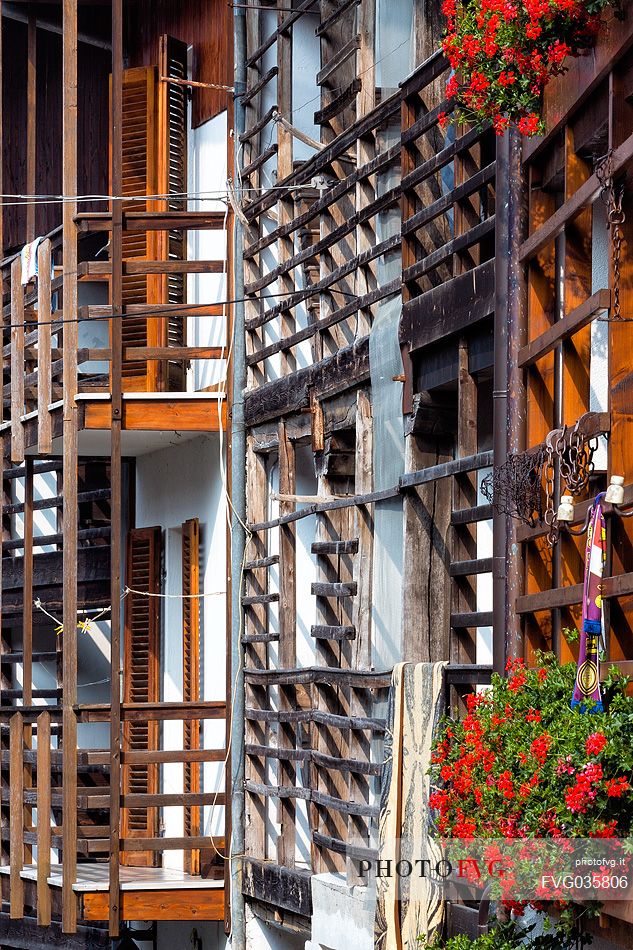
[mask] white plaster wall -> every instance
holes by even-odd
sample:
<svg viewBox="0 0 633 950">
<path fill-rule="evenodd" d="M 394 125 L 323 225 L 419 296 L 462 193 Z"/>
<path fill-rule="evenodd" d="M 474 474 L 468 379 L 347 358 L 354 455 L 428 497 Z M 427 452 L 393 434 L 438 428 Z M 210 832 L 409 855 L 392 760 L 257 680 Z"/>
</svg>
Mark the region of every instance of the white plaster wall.
<svg viewBox="0 0 633 950">
<path fill-rule="evenodd" d="M 376 42 L 375 46 L 376 60 L 376 86 L 385 89 L 395 90 L 400 82 L 409 74 L 414 67 L 415 36 L 411 28 L 413 20 L 413 0 L 376 0 Z"/>
<path fill-rule="evenodd" d="M 226 211 L 227 203 L 223 197 L 227 187 L 227 159 L 228 145 L 227 112 L 222 113 L 189 132 L 188 165 L 188 189 L 191 194 L 206 196 L 189 200 L 189 209 L 195 211 Z M 187 301 L 193 304 L 217 303 L 227 299 L 228 282 L 225 274 L 192 274 L 187 277 Z M 193 260 L 225 260 L 227 251 L 227 231 L 188 231 L 187 257 Z M 226 313 L 221 316 L 188 319 L 187 338 L 191 346 L 222 346 L 227 344 L 227 322 Z M 188 390 L 199 390 L 219 382 L 226 373 L 226 360 L 193 361 L 188 380 Z"/>
<path fill-rule="evenodd" d="M 226 513 L 220 470 L 220 439 L 215 434 L 184 441 L 181 445 L 140 456 L 137 461 L 137 527 L 159 525 L 165 530 L 165 594 L 181 595 L 181 524 L 189 518 L 199 517 L 201 542 L 200 561 L 201 590 L 204 595 L 201 601 L 201 687 L 203 700 L 225 699 L 226 691 L 225 673 L 226 655 Z M 165 701 L 182 699 L 182 602 L 177 596 L 163 600 L 162 623 L 162 697 Z M 168 764 L 161 768 L 162 790 L 167 793 L 182 791 L 182 764 Z M 220 763 L 205 763 L 203 771 L 204 791 L 223 791 L 223 769 Z M 204 748 L 221 748 L 224 744 L 224 721 L 209 721 L 204 724 Z M 182 749 L 183 729 L 181 722 L 166 722 L 163 727 L 163 748 Z M 223 807 L 204 808 L 203 834 L 219 834 L 223 828 Z M 164 808 L 165 836 L 180 836 L 182 832 L 182 809 Z M 165 852 L 164 865 L 170 867 L 182 867 L 181 852 Z"/>
<path fill-rule="evenodd" d="M 590 390 L 590 410 L 598 412 L 608 411 L 609 399 L 608 323 L 594 320 L 591 325 Z M 608 231 L 606 225 L 606 207 L 600 199 L 593 204 L 592 233 L 592 293 L 609 287 L 609 252 Z M 607 452 L 606 439 L 601 436 L 597 452 L 594 456 L 594 465 L 597 470 L 607 470 Z"/>
<path fill-rule="evenodd" d="M 305 937 L 300 934 L 287 931 L 273 925 L 264 922 L 255 916 L 247 903 L 245 911 L 245 924 L 246 950 L 304 950 L 305 942 Z"/>
<path fill-rule="evenodd" d="M 492 573 L 476 575 L 476 602 L 477 610 L 483 612 L 492 611 L 493 598 Z M 476 637 L 476 662 L 481 665 L 488 665 L 492 663 L 492 626 L 487 627 L 478 627 Z M 477 558 L 487 558 L 492 556 L 492 520 L 477 523 L 476 531 Z M 477 504 L 481 505 L 489 503 L 481 491 L 481 484 L 484 478 L 490 473 L 491 469 L 482 469 L 478 474 L 477 482 L 478 486 Z"/>
<path fill-rule="evenodd" d="M 314 114 L 320 107 L 320 91 L 316 84 L 316 76 L 320 68 L 320 38 L 314 33 L 320 21 L 320 17 L 307 12 L 294 23 L 292 31 L 293 54 L 292 63 L 292 114 L 290 120 L 297 128 L 317 141 L 320 139 L 320 127 L 314 123 Z M 293 142 L 293 156 L 296 161 L 303 161 L 315 155 L 315 149 L 295 138 Z"/>
</svg>

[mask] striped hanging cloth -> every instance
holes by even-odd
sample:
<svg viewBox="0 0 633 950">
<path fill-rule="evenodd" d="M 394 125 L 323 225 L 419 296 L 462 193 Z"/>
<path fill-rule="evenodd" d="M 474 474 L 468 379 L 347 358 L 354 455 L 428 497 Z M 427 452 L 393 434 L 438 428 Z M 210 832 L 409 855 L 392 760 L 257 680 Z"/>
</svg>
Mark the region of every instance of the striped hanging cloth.
<svg viewBox="0 0 633 950">
<path fill-rule="evenodd" d="M 598 650 L 602 629 L 602 582 L 606 557 L 606 528 L 602 505 L 605 493 L 601 493 L 595 499 L 592 510 L 587 533 L 582 606 L 582 626 L 577 671 L 571 706 L 583 712 L 587 711 L 586 700 L 592 700 L 594 704 L 591 708 L 591 712 L 603 712 L 603 707 L 600 690 Z"/>
</svg>

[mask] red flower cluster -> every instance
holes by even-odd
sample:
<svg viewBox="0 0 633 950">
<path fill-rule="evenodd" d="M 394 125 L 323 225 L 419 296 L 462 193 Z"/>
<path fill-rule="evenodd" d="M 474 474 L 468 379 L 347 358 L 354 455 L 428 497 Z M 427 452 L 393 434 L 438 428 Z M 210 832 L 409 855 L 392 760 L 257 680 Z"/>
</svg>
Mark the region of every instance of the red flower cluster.
<svg viewBox="0 0 633 950">
<path fill-rule="evenodd" d="M 529 136 L 544 131 L 539 109 L 542 93 L 550 79 L 566 70 L 565 61 L 569 56 L 576 56 L 593 43 L 600 26 L 600 10 L 617 0 L 598 0 L 589 4 L 579 0 L 474 0 L 444 0 L 442 10 L 447 22 L 442 48 L 453 70 L 446 92 L 448 98 L 456 100 L 456 118 L 480 125 L 490 122 L 497 133 L 502 135 L 511 120 L 516 122 L 521 132 Z M 439 119 L 443 127 L 449 120 L 445 111 Z"/>
<path fill-rule="evenodd" d="M 587 755 L 599 755 L 603 750 L 607 744 L 607 739 L 602 733 L 596 732 L 588 736 L 585 744 L 585 748 Z"/>
<path fill-rule="evenodd" d="M 583 715 L 569 707 L 575 676 L 575 665 L 558 666 L 552 658 L 537 669 L 528 669 L 520 659 L 508 662 L 506 678 L 494 676 L 492 688 L 466 696 L 466 713 L 457 721 L 447 720 L 432 752 L 430 808 L 436 810 L 438 832 L 445 837 L 501 838 L 627 836 L 633 824 L 633 753 L 622 723 L 628 723 L 633 712 L 633 696 L 622 698 L 620 712 Z"/>
</svg>

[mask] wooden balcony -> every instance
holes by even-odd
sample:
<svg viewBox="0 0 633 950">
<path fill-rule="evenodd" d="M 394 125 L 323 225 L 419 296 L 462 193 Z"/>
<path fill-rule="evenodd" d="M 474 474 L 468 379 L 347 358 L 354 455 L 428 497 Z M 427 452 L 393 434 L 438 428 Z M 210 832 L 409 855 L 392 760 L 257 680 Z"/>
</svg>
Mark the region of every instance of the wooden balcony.
<svg viewBox="0 0 633 950">
<path fill-rule="evenodd" d="M 76 750 L 76 724 L 110 720 L 114 712 L 109 705 L 77 705 L 72 708 L 25 706 L 16 711 L 0 708 L 3 733 L 9 737 L 1 754 L 3 830 L 2 841 L 8 860 L 0 869 L 3 899 L 9 904 L 11 919 L 22 919 L 35 909 L 40 926 L 47 926 L 71 904 L 74 919 L 93 924 L 107 921 L 113 900 L 119 906 L 122 920 L 224 920 L 225 862 L 218 856 L 225 853 L 225 834 L 213 837 L 202 834 L 202 807 L 224 807 L 227 801 L 223 785 L 209 791 L 147 792 L 126 789 L 125 770 L 140 765 L 147 772 L 172 763 L 184 763 L 201 774 L 203 763 L 223 763 L 226 753 L 224 748 L 200 749 L 183 738 L 182 749 L 162 748 L 157 740 L 146 749 L 130 748 L 125 723 L 182 720 L 185 737 L 207 720 L 226 720 L 225 702 L 121 703 L 122 738 L 119 753 L 123 782 L 113 789 L 110 776 L 119 773 L 114 757 L 118 750 Z M 190 833 L 179 836 L 151 836 L 150 828 L 126 819 L 126 812 L 158 813 L 161 808 L 178 808 L 186 814 L 183 827 Z M 171 866 L 164 855 L 182 852 L 186 870 Z M 120 859 L 113 866 L 112 848 L 115 841 Z M 201 777 L 194 787 L 201 789 Z"/>
<path fill-rule="evenodd" d="M 47 455 L 60 454 L 65 392 L 71 387 L 78 431 L 91 434 L 79 442 L 79 451 L 97 455 L 109 453 L 109 434 L 113 418 L 112 395 L 114 389 L 123 391 L 122 430 L 129 433 L 214 432 L 227 425 L 224 398 L 215 386 L 196 392 L 187 381 L 187 368 L 198 361 L 225 361 L 228 345 L 188 346 L 185 327 L 192 318 L 228 319 L 224 305 L 186 303 L 186 274 L 224 274 L 228 268 L 224 260 L 200 260 L 124 258 L 117 280 L 124 282 L 123 304 L 117 308 L 112 307 L 112 261 L 101 258 L 106 245 L 96 254 L 93 236 L 112 229 L 110 213 L 76 216 L 80 259 L 76 273 L 65 275 L 60 228 L 53 232 L 38 246 L 38 279 L 23 286 L 20 258 L 18 254 L 1 263 L 3 287 L 3 411 L 0 427 L 6 454 L 16 463 L 31 454 Z M 223 230 L 224 216 L 215 212 L 131 212 L 124 213 L 125 234 L 146 233 L 147 239 L 155 232 L 185 236 L 188 230 Z M 91 290 L 83 303 L 65 308 L 63 302 L 85 284 L 97 288 L 105 282 L 107 290 Z M 112 339 L 121 336 L 122 360 L 118 378 L 113 379 Z M 102 337 L 106 331 L 106 345 L 81 346 L 82 335 Z M 133 455 L 139 439 L 129 438 L 126 450 Z"/>
</svg>

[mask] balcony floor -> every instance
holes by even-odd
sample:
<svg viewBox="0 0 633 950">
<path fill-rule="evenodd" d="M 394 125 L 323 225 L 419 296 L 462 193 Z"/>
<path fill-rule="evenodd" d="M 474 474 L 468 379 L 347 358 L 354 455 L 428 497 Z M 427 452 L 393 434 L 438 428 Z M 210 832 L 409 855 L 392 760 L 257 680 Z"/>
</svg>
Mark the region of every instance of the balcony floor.
<svg viewBox="0 0 633 950">
<path fill-rule="evenodd" d="M 123 417 L 122 450 L 125 455 L 135 456 L 176 444 L 186 438 L 218 431 L 221 427 L 226 433 L 227 421 L 226 401 L 215 392 L 197 392 L 193 393 L 123 393 Z M 81 394 L 77 397 L 79 441 L 79 455 L 106 456 L 110 453 L 111 405 L 109 393 Z M 20 417 L 24 427 L 25 454 L 38 456 L 38 413 L 34 411 Z M 52 433 L 52 456 L 62 455 L 63 403 L 59 401 L 50 405 Z M 0 433 L 6 442 L 7 453 L 11 436 L 11 422 L 0 423 Z"/>
<path fill-rule="evenodd" d="M 120 866 L 121 911 L 123 920 L 224 920 L 224 881 L 193 876 L 181 870 L 165 868 L 145 868 Z M 73 887 L 80 903 L 79 918 L 88 921 L 104 921 L 108 919 L 109 905 L 108 901 L 109 869 L 107 864 L 90 862 L 77 864 L 77 880 Z M 61 895 L 63 878 L 61 866 L 52 865 L 48 882 L 53 890 L 53 902 L 55 905 L 55 894 Z M 37 865 L 29 864 L 22 869 L 21 876 L 26 882 L 37 882 Z M 8 876 L 10 872 L 9 866 L 1 866 L 0 874 Z"/>
</svg>

